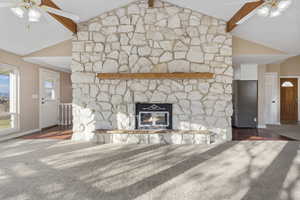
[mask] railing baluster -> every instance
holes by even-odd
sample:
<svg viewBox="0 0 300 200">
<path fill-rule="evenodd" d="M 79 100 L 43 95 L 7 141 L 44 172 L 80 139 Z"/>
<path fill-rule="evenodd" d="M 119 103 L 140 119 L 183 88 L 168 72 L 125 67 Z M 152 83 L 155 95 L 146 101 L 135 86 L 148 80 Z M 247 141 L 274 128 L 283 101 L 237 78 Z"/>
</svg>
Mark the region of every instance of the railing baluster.
<svg viewBox="0 0 300 200">
<path fill-rule="evenodd" d="M 59 104 L 59 124 L 62 125 L 68 126 L 72 125 L 72 104 L 70 103 L 63 103 Z"/>
</svg>

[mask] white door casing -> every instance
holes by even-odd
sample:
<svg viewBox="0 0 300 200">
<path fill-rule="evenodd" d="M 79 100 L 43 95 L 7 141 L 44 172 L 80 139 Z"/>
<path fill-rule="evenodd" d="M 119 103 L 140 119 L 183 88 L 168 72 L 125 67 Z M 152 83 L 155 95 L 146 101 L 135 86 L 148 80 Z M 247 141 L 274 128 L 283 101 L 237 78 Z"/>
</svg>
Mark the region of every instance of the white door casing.
<svg viewBox="0 0 300 200">
<path fill-rule="evenodd" d="M 0 63 L 0 73 L 4 73 L 8 75 L 9 79 L 9 105 L 8 112 L 1 110 L 0 113 L 0 117 L 6 117 L 10 120 L 10 124 L 8 128 L 2 128 L 0 131 L 0 135 L 14 133 L 14 132 L 18 132 L 20 129 L 20 104 L 19 100 L 20 84 L 20 77 L 19 68 L 14 66 L 9 65 Z"/>
<path fill-rule="evenodd" d="M 53 126 L 58 124 L 58 107 L 60 100 L 60 74 L 57 72 L 52 71 L 44 69 L 40 69 L 39 71 L 40 89 L 39 88 L 40 94 L 39 102 L 40 104 L 40 113 L 39 111 L 40 127 L 41 129 L 44 128 Z"/>
<path fill-rule="evenodd" d="M 278 85 L 278 74 L 275 72 L 268 72 L 270 73 L 265 73 L 265 103 L 264 101 L 265 109 L 265 123 L 268 124 L 278 124 L 278 106 L 279 102 Z"/>
</svg>

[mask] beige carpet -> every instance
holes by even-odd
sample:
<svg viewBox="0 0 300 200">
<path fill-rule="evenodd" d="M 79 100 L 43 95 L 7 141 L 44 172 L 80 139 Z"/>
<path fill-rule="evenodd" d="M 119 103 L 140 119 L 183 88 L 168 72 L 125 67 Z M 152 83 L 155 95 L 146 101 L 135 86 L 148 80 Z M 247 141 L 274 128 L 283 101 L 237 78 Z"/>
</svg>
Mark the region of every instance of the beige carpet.
<svg viewBox="0 0 300 200">
<path fill-rule="evenodd" d="M 67 140 L 30 140 L 18 139 L 0 143 L 0 200 L 7 200 L 300 200 L 300 142 L 290 141 L 256 141 L 230 142 L 219 146 L 195 145 L 171 145 L 167 146 L 155 145 L 95 145 L 88 143 L 77 143 Z"/>
</svg>

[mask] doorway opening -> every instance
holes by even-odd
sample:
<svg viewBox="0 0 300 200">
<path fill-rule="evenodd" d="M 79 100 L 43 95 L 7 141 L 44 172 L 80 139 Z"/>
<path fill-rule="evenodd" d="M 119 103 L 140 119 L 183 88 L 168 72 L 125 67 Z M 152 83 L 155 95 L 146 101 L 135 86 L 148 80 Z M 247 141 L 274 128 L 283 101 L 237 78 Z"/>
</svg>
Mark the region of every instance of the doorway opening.
<svg viewBox="0 0 300 200">
<path fill-rule="evenodd" d="M 40 129 L 51 127 L 58 125 L 58 106 L 60 102 L 60 73 L 44 69 L 40 69 L 40 74 L 39 72 L 40 78 L 40 110 L 39 114 L 40 118 Z"/>
</svg>

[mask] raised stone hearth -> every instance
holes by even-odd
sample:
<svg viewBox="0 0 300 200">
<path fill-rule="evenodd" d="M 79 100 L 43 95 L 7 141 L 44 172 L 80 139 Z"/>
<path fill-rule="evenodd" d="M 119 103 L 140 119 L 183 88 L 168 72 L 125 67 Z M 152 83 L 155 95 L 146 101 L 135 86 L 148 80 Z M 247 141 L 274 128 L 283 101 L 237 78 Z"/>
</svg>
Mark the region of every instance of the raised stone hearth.
<svg viewBox="0 0 300 200">
<path fill-rule="evenodd" d="M 231 126 L 232 104 L 232 81 L 233 77 L 232 62 L 232 36 L 226 32 L 226 22 L 189 9 L 179 7 L 164 1 L 156 0 L 153 8 L 149 8 L 147 0 L 137 0 L 129 5 L 104 13 L 86 22 L 80 23 L 78 27 L 78 33 L 73 40 L 73 58 L 72 67 L 74 132 L 73 140 L 90 140 L 95 139 L 95 130 L 99 129 L 118 130 L 134 130 L 136 126 L 136 118 L 135 107 L 137 103 L 162 104 L 172 104 L 172 129 L 179 130 L 207 130 L 210 134 L 214 135 L 217 142 L 230 141 L 232 137 Z M 177 134 L 149 134 L 137 136 L 121 136 L 133 140 L 138 140 L 140 144 L 143 140 L 152 141 L 152 137 L 162 141 L 167 141 L 171 138 L 178 138 L 178 142 L 168 142 L 172 143 L 184 143 L 184 137 L 193 140 L 199 136 L 195 134 Z M 101 74 L 125 74 L 127 79 L 101 79 Z M 152 73 L 182 75 L 173 80 L 161 77 L 154 79 Z M 197 73 L 207 74 L 204 79 L 188 77 Z M 142 73 L 150 74 L 151 78 L 140 78 Z M 138 79 L 130 78 L 130 74 L 138 76 Z M 181 76 L 187 72 L 187 78 Z"/>
<path fill-rule="evenodd" d="M 211 144 L 215 142 L 215 134 L 211 132 L 207 131 L 192 131 L 170 130 L 98 130 L 94 133 L 96 133 L 97 143 L 102 144 Z"/>
</svg>

